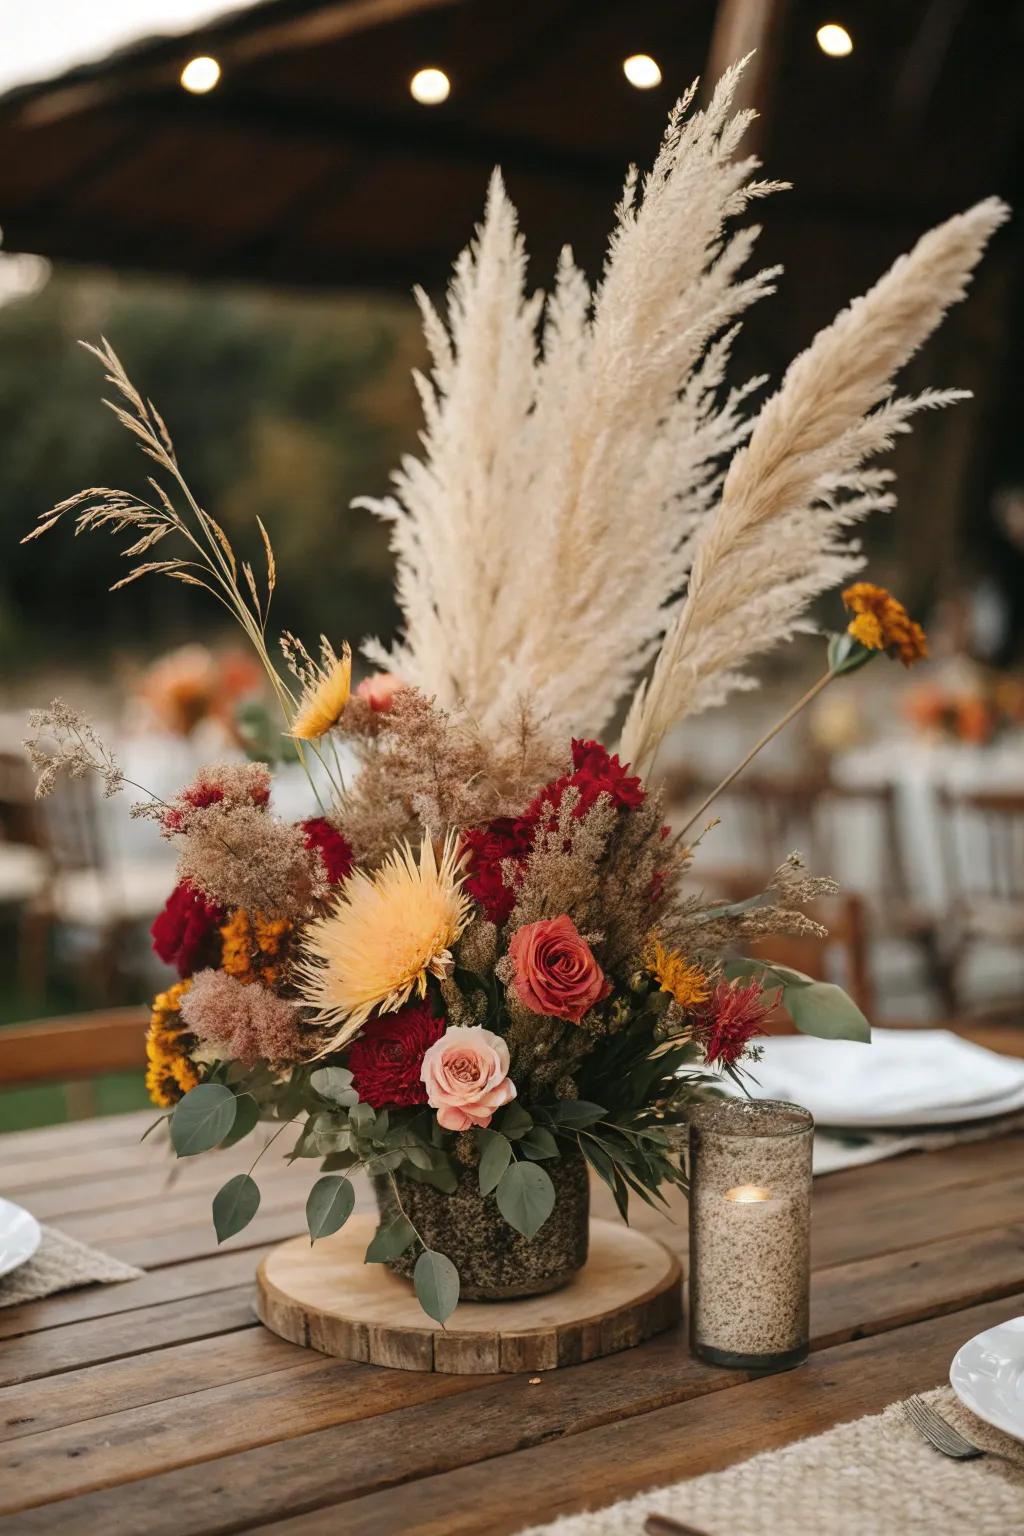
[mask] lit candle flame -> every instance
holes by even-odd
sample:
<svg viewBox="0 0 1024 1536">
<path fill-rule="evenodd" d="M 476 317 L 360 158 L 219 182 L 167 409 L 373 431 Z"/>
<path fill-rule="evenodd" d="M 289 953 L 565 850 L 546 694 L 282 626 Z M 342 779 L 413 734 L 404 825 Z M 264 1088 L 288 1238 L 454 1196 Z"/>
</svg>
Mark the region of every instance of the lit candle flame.
<svg viewBox="0 0 1024 1536">
<path fill-rule="evenodd" d="M 743 1185 L 731 1188 L 725 1192 L 725 1199 L 735 1203 L 757 1203 L 771 1200 L 771 1191 L 766 1188 L 753 1185 Z"/>
</svg>

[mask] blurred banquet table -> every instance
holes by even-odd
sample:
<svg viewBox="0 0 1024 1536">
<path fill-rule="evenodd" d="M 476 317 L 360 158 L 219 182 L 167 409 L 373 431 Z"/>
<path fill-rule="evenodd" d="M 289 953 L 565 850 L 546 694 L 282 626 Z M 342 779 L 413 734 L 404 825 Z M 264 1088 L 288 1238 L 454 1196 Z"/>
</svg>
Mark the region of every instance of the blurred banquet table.
<svg viewBox="0 0 1024 1536">
<path fill-rule="evenodd" d="M 937 795 L 942 790 L 964 793 L 1004 790 L 1024 791 L 1024 734 L 1016 732 L 986 747 L 908 737 L 882 740 L 838 754 L 832 761 L 830 773 L 839 785 L 855 790 L 894 785 L 901 854 L 909 888 L 919 905 L 941 912 L 950 896 Z M 878 890 L 878 861 L 886 856 L 852 807 L 844 808 L 834 847 L 836 868 L 829 870 L 850 890 Z M 966 842 L 956 850 L 962 857 L 985 856 L 983 841 L 977 851 L 970 846 L 971 828 L 960 827 L 957 834 Z"/>
<path fill-rule="evenodd" d="M 345 1531 L 347 1536 L 506 1536 L 527 1524 L 730 1464 L 941 1383 L 957 1346 L 979 1331 L 1024 1311 L 1024 1136 L 966 1145 L 834 1174 L 815 1183 L 812 1357 L 797 1371 L 760 1379 L 703 1366 L 691 1357 L 681 1330 L 588 1364 L 534 1376 L 464 1377 L 394 1371 L 326 1358 L 269 1334 L 251 1310 L 254 1267 L 269 1245 L 300 1232 L 308 1172 L 281 1164 L 263 1177 L 264 1202 L 253 1226 L 218 1250 L 207 1213 L 208 1196 L 241 1161 L 240 1148 L 183 1165 L 172 1181 L 163 1149 L 137 1140 L 149 1117 L 132 1115 L 0 1137 L 0 1189 L 55 1226 L 149 1271 L 140 1280 L 74 1291 L 0 1312 L 0 1531 L 199 1536 L 256 1529 L 284 1536 Z M 644 1208 L 637 1223 L 683 1251 L 687 1232 L 678 1207 L 674 1226 Z M 1002 1027 L 984 1043 L 1024 1056 L 1024 1028 Z"/>
</svg>

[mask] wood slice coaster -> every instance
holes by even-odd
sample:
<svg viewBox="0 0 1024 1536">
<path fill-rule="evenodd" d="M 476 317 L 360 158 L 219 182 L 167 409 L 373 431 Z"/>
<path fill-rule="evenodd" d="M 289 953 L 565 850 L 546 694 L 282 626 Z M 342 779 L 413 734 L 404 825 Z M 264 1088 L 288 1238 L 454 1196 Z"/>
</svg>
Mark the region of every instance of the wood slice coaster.
<svg viewBox="0 0 1024 1536">
<path fill-rule="evenodd" d="M 256 1311 L 265 1326 L 288 1340 L 338 1357 L 402 1369 L 468 1374 L 547 1370 L 600 1357 L 635 1345 L 678 1321 L 681 1314 L 681 1268 L 678 1258 L 653 1239 L 618 1222 L 591 1220 L 589 1262 L 567 1286 L 546 1295 L 505 1302 L 461 1302 L 443 1330 L 421 1311 L 410 1283 L 380 1264 L 364 1264 L 364 1253 L 377 1225 L 374 1215 L 353 1215 L 339 1233 L 311 1244 L 305 1236 L 283 1243 L 265 1258 L 258 1269 Z"/>
</svg>

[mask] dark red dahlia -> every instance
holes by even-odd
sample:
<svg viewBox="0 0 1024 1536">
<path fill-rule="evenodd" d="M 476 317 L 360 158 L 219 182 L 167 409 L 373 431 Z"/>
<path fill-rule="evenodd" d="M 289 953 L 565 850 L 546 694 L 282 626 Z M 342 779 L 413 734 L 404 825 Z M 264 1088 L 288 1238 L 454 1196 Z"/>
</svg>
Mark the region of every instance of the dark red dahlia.
<svg viewBox="0 0 1024 1536">
<path fill-rule="evenodd" d="M 388 1107 L 407 1107 L 427 1102 L 427 1092 L 420 1075 L 423 1058 L 427 1050 L 445 1031 L 445 1019 L 433 1017 L 429 1000 L 407 1005 L 396 1013 L 378 1015 L 369 1020 L 349 1049 L 348 1062 L 360 1100 L 377 1109 Z"/>
<path fill-rule="evenodd" d="M 301 823 L 306 849 L 319 851 L 329 883 L 335 885 L 346 879 L 353 869 L 353 852 L 346 839 L 336 827 L 325 818 L 310 818 Z"/>
<path fill-rule="evenodd" d="M 764 1020 L 774 1003 L 774 996 L 766 996 L 759 981 L 755 980 L 744 986 L 737 981 L 730 982 L 722 981 L 717 985 L 708 1010 L 695 1026 L 695 1035 L 704 1046 L 707 1062 L 720 1061 L 726 1065 L 734 1064 L 744 1052 L 751 1039 L 764 1033 Z"/>
<path fill-rule="evenodd" d="M 626 809 L 642 806 L 646 796 L 639 777 L 628 774 L 616 755 L 610 755 L 599 742 L 574 739 L 572 743 L 573 771 L 551 782 L 542 789 L 527 808 L 524 817 L 535 824 L 546 811 L 553 816 L 557 813 L 564 792 L 569 788 L 577 789 L 579 797 L 573 812 L 574 819 L 580 819 L 587 814 L 602 794 L 607 794 L 616 806 Z"/>
<path fill-rule="evenodd" d="M 224 909 L 208 900 L 187 881 L 182 881 L 174 888 L 164 908 L 154 921 L 150 929 L 155 953 L 166 963 L 174 965 L 181 977 L 190 975 L 204 964 L 216 964 L 218 960 L 219 928 L 226 916 Z"/>
</svg>

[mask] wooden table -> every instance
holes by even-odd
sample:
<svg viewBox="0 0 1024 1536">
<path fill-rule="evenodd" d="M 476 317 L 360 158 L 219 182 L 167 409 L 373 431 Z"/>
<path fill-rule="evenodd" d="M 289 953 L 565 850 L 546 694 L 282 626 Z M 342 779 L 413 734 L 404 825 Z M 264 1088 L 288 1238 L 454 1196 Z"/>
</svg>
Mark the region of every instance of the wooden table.
<svg viewBox="0 0 1024 1536">
<path fill-rule="evenodd" d="M 977 1143 L 832 1175 L 816 1184 L 812 1358 L 795 1372 L 758 1380 L 706 1367 L 691 1358 L 683 1334 L 665 1334 L 638 1348 L 539 1378 L 420 1375 L 331 1360 L 283 1341 L 256 1324 L 251 1308 L 253 1269 L 268 1245 L 299 1232 L 310 1166 L 273 1164 L 263 1176 L 264 1204 L 253 1226 L 218 1251 L 208 1218 L 208 1196 L 241 1162 L 240 1149 L 169 1167 L 164 1149 L 137 1140 L 149 1117 L 134 1115 L 0 1137 L 0 1190 L 30 1207 L 39 1218 L 150 1271 L 138 1282 L 92 1287 L 0 1312 L 0 1531 L 112 1536 L 194 1536 L 259 1529 L 280 1536 L 459 1536 L 491 1536 L 733 1462 L 940 1383 L 957 1345 L 983 1328 L 1024 1311 L 1024 1136 Z M 668 1225 L 645 1209 L 637 1222 L 682 1249 L 686 1225 Z"/>
</svg>

